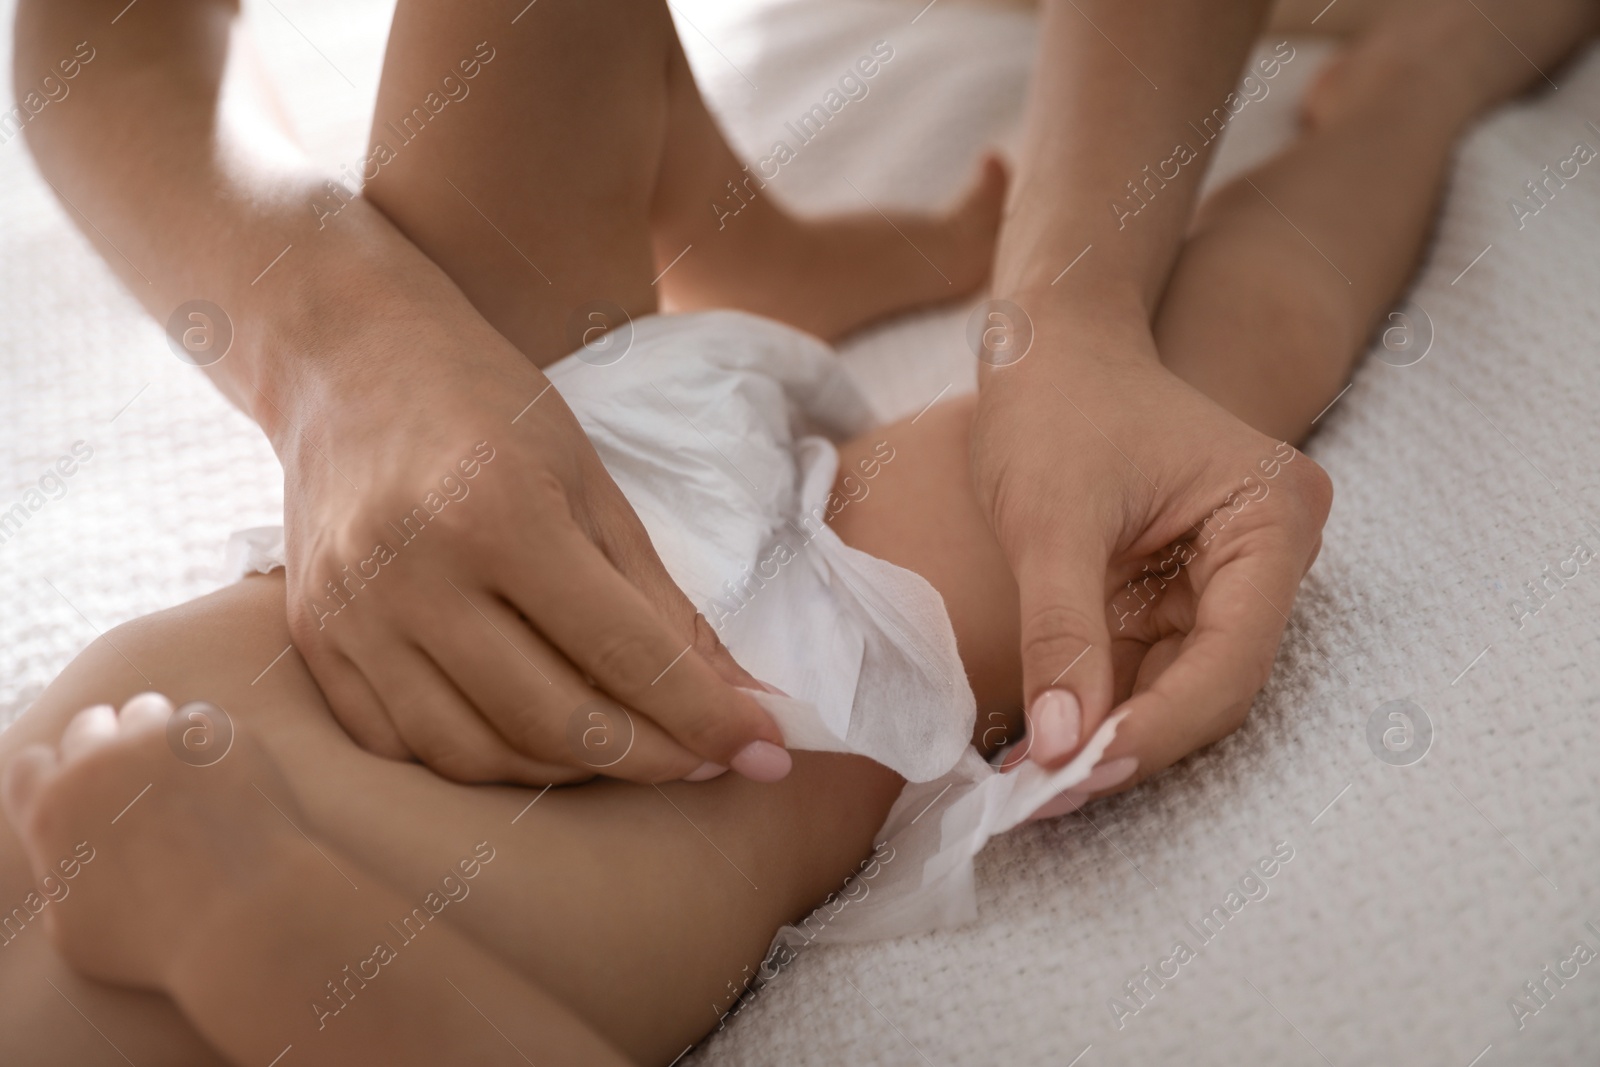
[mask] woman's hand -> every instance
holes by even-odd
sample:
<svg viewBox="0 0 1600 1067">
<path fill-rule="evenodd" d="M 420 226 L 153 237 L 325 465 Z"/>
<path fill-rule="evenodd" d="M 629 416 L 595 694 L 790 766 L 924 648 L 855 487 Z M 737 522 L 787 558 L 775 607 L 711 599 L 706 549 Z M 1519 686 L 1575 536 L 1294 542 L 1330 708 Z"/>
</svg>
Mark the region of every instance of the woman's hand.
<svg viewBox="0 0 1600 1067">
<path fill-rule="evenodd" d="M 272 433 L 286 472 L 288 611 L 292 635 L 344 728 L 365 748 L 395 758 L 415 757 L 455 781 L 565 782 L 602 774 L 644 782 L 710 774 L 727 765 L 755 780 L 776 781 L 790 768 L 779 729 L 739 686 L 757 689 L 667 574 L 636 515 L 605 470 L 575 418 L 544 375 L 481 320 L 420 310 L 382 317 L 331 370 L 324 417 L 302 417 Z"/>
<path fill-rule="evenodd" d="M 1161 367 L 1147 330 L 1068 322 L 1034 302 L 1035 353 L 1016 364 L 987 370 L 973 435 L 974 482 L 1020 584 L 1022 653 L 1032 758 L 1050 768 L 1061 764 L 1087 740 L 1116 704 L 1127 699 L 1129 712 L 1105 761 L 1134 756 L 1139 764 L 1124 789 L 1237 728 L 1270 671 L 1299 583 L 1317 555 L 1332 496 L 1330 479 L 1308 457 L 1249 428 Z"/>
<path fill-rule="evenodd" d="M 735 685 L 750 684 L 668 578 L 643 529 L 548 381 L 473 308 L 456 284 L 364 196 L 348 196 L 296 147 L 236 16 L 225 4 L 142 5 L 116 26 L 117 47 L 105 46 L 73 84 L 73 103 L 28 126 L 28 141 L 42 170 L 85 233 L 180 349 L 267 432 L 285 468 L 289 611 L 293 635 L 340 721 L 361 744 L 382 754 L 416 757 L 457 780 L 559 781 L 599 773 L 645 780 L 715 772 L 708 762 L 770 781 L 789 769 L 777 726 Z M 99 0 L 24 0 L 17 17 L 17 77 L 33 85 L 118 14 Z M 196 353 L 176 330 L 173 312 L 198 299 L 227 321 L 231 343 Z M 103 147 L 116 136 L 140 147 L 108 169 Z"/>
</svg>

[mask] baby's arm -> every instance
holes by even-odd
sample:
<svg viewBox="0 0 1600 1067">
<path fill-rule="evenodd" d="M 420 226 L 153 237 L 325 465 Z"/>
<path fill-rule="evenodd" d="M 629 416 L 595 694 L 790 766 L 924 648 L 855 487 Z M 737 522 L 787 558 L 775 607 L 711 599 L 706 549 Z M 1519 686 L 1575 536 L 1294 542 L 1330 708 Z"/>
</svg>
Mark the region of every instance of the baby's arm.
<svg viewBox="0 0 1600 1067">
<path fill-rule="evenodd" d="M 215 727 L 198 721 L 169 732 L 173 711 L 163 697 L 145 693 L 116 712 L 104 704 L 77 714 L 56 748 L 38 745 L 26 749 L 5 769 L 4 804 L 42 883 L 70 879 L 71 892 L 47 913 L 51 936 L 64 957 L 85 975 L 116 984 L 166 992 L 210 1043 L 236 1064 L 418 1064 L 625 1063 L 624 1058 L 551 997 L 435 916 L 445 909 L 438 892 L 410 900 L 388 888 L 330 846 L 315 842 L 297 828 L 304 823 L 274 762 L 240 733 L 209 766 L 177 758 L 184 730 Z M 461 872 L 494 858 L 480 850 Z"/>
</svg>

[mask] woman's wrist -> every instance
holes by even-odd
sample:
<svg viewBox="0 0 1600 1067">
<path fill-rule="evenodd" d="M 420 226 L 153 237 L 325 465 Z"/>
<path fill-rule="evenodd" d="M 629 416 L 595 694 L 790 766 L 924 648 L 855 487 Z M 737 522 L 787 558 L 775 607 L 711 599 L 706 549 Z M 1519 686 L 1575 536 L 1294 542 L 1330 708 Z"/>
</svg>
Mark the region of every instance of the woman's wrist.
<svg viewBox="0 0 1600 1067">
<path fill-rule="evenodd" d="M 1111 368 L 1131 364 L 1149 365 L 1160 362 L 1146 311 L 1127 291 L 1098 290 L 1092 293 L 1048 287 L 1008 292 L 996 290 L 994 300 L 1009 303 L 996 309 L 1010 329 L 1018 332 L 1014 342 L 1026 343 L 1026 354 L 1018 361 L 1001 365 L 980 360 L 979 388 L 981 394 L 1008 392 L 1012 387 L 1030 390 L 1050 388 L 1050 380 L 1068 380 L 1087 368 Z"/>
<path fill-rule="evenodd" d="M 982 379 L 1031 378 L 1035 369 L 1083 359 L 1155 358 L 1150 328 L 1154 307 L 1136 263 L 1120 253 L 1113 241 L 1088 241 L 1081 245 L 1050 237 L 1060 220 L 1038 218 L 1033 237 L 1025 237 L 1030 219 L 1013 217 L 996 257 L 993 298 L 1012 304 L 1021 328 L 1031 331 L 1032 341 L 1028 355 L 1015 366 L 996 369 L 1023 371 L 1017 375 L 983 374 Z M 1084 226 L 1074 232 L 1088 232 L 1092 227 Z"/>
<path fill-rule="evenodd" d="M 445 274 L 401 236 L 391 231 L 356 235 L 312 252 L 298 271 L 246 313 L 259 327 L 223 383 L 266 433 L 280 457 L 309 429 L 335 430 L 327 421 L 360 422 L 363 412 L 378 412 L 388 390 L 416 391 L 419 381 L 448 361 L 458 368 L 461 359 L 523 363 L 522 357 L 489 326 Z"/>
<path fill-rule="evenodd" d="M 1153 274 L 1162 273 L 1151 258 L 1156 232 L 1148 227 L 1143 232 L 1121 225 L 1102 199 L 1070 195 L 1057 181 L 1041 182 L 1019 172 L 1014 198 L 995 253 L 993 287 L 996 293 L 1016 300 L 1016 294 L 1053 295 L 1059 298 L 1090 301 L 1121 309 L 1139 309 L 1147 318 L 1161 286 L 1152 284 Z"/>
</svg>

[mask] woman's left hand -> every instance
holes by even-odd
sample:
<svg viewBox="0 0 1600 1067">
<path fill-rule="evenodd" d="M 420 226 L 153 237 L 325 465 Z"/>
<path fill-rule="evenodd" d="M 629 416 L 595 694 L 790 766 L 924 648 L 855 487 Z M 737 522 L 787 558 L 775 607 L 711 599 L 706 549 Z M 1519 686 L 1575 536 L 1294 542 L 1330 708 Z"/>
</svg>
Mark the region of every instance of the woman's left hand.
<svg viewBox="0 0 1600 1067">
<path fill-rule="evenodd" d="M 1036 352 L 1014 365 L 991 369 L 983 386 L 973 436 L 974 483 L 1021 588 L 1022 658 L 1031 758 L 1048 768 L 1064 764 L 1120 704 L 1129 711 L 1102 763 L 1132 756 L 1138 768 L 1119 783 L 1124 789 L 1236 729 L 1270 672 L 1298 586 L 1317 555 L 1332 496 L 1330 480 L 1310 459 L 1250 428 L 1161 367 L 1142 323 L 1123 331 L 1075 324 L 1041 299 L 1030 302 Z"/>
</svg>

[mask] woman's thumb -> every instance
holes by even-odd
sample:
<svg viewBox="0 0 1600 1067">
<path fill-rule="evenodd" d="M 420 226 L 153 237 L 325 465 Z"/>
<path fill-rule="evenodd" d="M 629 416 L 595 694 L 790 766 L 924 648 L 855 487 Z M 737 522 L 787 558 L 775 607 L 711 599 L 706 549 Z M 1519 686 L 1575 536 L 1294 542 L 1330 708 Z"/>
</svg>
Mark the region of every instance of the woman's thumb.
<svg viewBox="0 0 1600 1067">
<path fill-rule="evenodd" d="M 1056 559 L 1049 567 L 1020 567 L 1022 664 L 1027 734 L 1024 742 L 1028 757 L 1047 768 L 1062 765 L 1098 727 L 1109 712 L 1113 696 L 1113 667 L 1104 603 L 1105 568 L 1102 561 L 1063 563 Z"/>
</svg>

